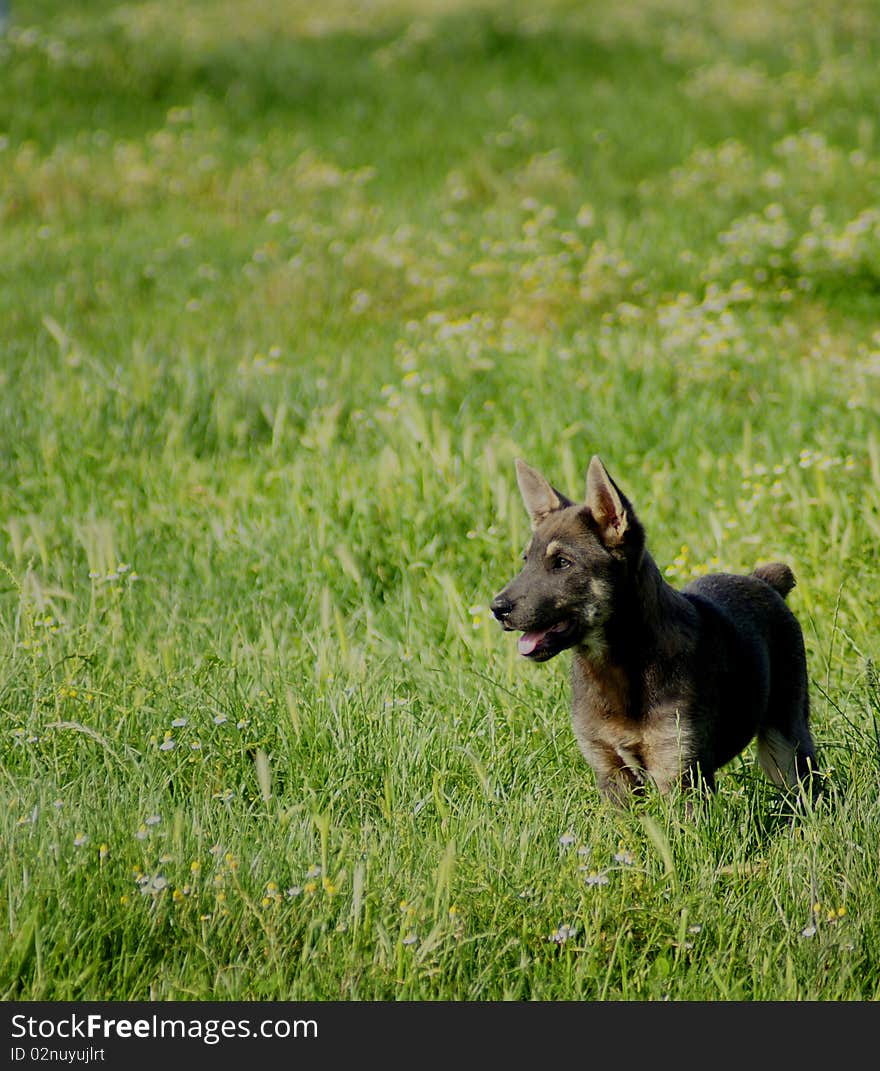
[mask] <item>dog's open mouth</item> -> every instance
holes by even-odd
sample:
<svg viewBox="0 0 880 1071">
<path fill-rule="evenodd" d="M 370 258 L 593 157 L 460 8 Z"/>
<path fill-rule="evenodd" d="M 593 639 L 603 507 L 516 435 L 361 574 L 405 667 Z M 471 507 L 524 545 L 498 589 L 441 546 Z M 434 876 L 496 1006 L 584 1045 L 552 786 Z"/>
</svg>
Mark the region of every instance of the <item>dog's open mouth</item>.
<svg viewBox="0 0 880 1071">
<path fill-rule="evenodd" d="M 521 655 L 536 661 L 542 661 L 550 658 L 564 650 L 568 647 L 575 630 L 574 622 L 569 619 L 565 619 L 546 629 L 524 632 L 518 639 L 518 650 Z"/>
</svg>

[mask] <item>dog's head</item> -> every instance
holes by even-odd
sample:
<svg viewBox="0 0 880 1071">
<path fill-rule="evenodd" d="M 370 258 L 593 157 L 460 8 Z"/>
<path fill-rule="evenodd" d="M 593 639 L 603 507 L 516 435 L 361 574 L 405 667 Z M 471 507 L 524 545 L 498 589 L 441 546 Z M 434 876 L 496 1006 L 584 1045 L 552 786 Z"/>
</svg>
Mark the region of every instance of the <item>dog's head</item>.
<svg viewBox="0 0 880 1071">
<path fill-rule="evenodd" d="M 521 572 L 492 600 L 491 611 L 506 630 L 521 631 L 517 647 L 522 655 L 536 661 L 545 661 L 571 647 L 586 647 L 597 655 L 605 647 L 605 625 L 613 613 L 617 592 L 628 571 L 639 563 L 644 550 L 644 532 L 628 500 L 610 477 L 599 457 L 593 457 L 588 470 L 585 503 L 576 504 L 554 489 L 543 476 L 520 459 L 516 461 L 517 480 L 533 529 Z"/>
</svg>

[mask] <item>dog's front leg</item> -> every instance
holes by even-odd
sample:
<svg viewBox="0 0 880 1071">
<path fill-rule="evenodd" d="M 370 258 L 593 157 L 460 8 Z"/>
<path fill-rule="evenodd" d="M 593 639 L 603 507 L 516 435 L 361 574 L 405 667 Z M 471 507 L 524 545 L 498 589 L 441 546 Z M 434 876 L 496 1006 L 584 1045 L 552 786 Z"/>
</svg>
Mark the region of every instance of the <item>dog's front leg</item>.
<svg viewBox="0 0 880 1071">
<path fill-rule="evenodd" d="M 710 769 L 703 769 L 698 762 L 693 762 L 684 768 L 681 777 L 681 784 L 683 791 L 689 795 L 697 797 L 709 797 L 715 792 L 716 786 L 714 772 Z"/>
<path fill-rule="evenodd" d="M 597 781 L 598 787 L 604 798 L 619 808 L 625 808 L 645 792 L 645 783 L 631 771 L 623 767 L 606 777 Z"/>
<path fill-rule="evenodd" d="M 575 721 L 575 731 L 582 754 L 594 772 L 598 789 L 605 798 L 619 807 L 625 807 L 631 802 L 634 796 L 644 791 L 646 775 L 640 764 L 630 750 L 616 746 L 586 731 L 582 723 Z"/>
<path fill-rule="evenodd" d="M 625 807 L 632 803 L 634 799 L 642 795 L 645 790 L 645 776 L 643 771 L 624 762 L 617 753 L 609 749 L 604 761 L 594 768 L 596 775 L 598 788 L 604 797 L 616 806 Z"/>
</svg>

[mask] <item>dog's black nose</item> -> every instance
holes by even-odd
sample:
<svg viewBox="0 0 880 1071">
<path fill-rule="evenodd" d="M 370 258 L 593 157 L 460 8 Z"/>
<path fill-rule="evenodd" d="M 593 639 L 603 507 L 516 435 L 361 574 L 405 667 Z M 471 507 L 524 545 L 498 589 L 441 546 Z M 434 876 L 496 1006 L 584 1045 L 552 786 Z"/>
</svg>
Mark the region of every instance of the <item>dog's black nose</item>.
<svg viewBox="0 0 880 1071">
<path fill-rule="evenodd" d="M 491 604 L 491 611 L 498 620 L 503 622 L 506 617 L 513 611 L 513 603 L 503 594 L 495 597 Z"/>
</svg>

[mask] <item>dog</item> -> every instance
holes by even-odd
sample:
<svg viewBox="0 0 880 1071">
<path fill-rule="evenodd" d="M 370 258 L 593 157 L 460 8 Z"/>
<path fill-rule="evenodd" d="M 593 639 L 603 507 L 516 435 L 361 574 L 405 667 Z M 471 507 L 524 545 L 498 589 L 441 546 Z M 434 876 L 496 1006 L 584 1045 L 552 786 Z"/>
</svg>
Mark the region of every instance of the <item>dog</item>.
<svg viewBox="0 0 880 1071">
<path fill-rule="evenodd" d="M 593 770 L 602 796 L 623 806 L 652 784 L 663 794 L 677 785 L 697 793 L 714 791 L 717 771 L 742 752 L 756 736 L 759 766 L 776 786 L 800 800 L 818 798 L 817 758 L 811 732 L 806 654 L 801 626 L 784 600 L 796 583 L 789 565 L 778 562 L 757 567 L 751 575 L 705 574 L 678 591 L 666 581 L 648 551 L 644 529 L 633 508 L 597 455 L 589 463 L 584 504 L 570 501 L 524 460 L 516 459 L 517 482 L 533 528 L 521 571 L 492 601 L 491 610 L 505 630 L 519 631 L 518 653 L 535 662 L 546 662 L 566 650 L 572 650 L 572 723 L 578 746 Z"/>
</svg>

